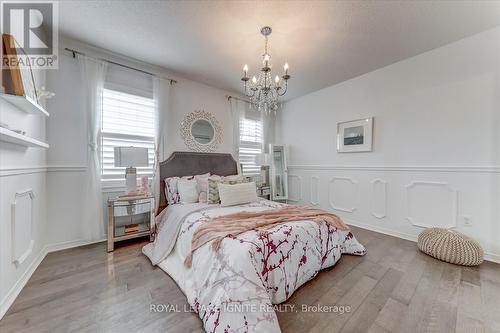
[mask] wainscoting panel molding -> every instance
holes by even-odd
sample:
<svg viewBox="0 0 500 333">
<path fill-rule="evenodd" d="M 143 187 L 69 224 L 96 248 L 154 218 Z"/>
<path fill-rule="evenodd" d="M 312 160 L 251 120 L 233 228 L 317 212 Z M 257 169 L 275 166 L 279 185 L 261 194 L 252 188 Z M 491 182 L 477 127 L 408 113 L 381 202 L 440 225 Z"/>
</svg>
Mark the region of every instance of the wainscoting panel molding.
<svg viewBox="0 0 500 333">
<path fill-rule="evenodd" d="M 302 179 L 299 175 L 289 174 L 288 177 L 289 187 L 289 191 L 288 200 L 294 202 L 298 202 L 302 200 Z"/>
<path fill-rule="evenodd" d="M 33 229 L 34 229 L 33 222 L 34 193 L 32 189 L 27 189 L 27 190 L 15 193 L 14 200 L 11 205 L 11 233 L 12 255 L 12 262 L 17 266 L 21 265 L 32 252 L 34 244 Z"/>
<path fill-rule="evenodd" d="M 319 203 L 319 177 L 315 176 L 311 176 L 310 181 L 310 204 L 314 206 L 318 205 Z"/>
<path fill-rule="evenodd" d="M 449 186 L 447 182 L 423 181 L 413 181 L 406 185 L 406 199 L 407 219 L 412 225 L 425 228 L 433 227 L 452 228 L 457 227 L 458 195 L 458 191 Z"/>
<path fill-rule="evenodd" d="M 371 181 L 372 195 L 371 199 L 372 207 L 371 214 L 375 217 L 379 219 L 384 219 L 387 215 L 387 182 L 379 178 L 378 178 Z"/>
<path fill-rule="evenodd" d="M 431 165 L 373 166 L 360 164 L 352 166 L 324 165 L 298 165 L 292 161 L 289 165 L 290 173 L 303 179 L 301 200 L 296 203 L 315 205 L 319 208 L 334 212 L 348 223 L 352 222 L 360 227 L 407 239 L 416 240 L 423 227 L 436 227 L 453 228 L 479 241 L 483 247 L 488 260 L 500 260 L 500 237 L 498 221 L 498 206 L 499 194 L 494 184 L 500 184 L 500 166 L 435 166 Z M 299 199 L 297 178 L 292 180 L 294 189 L 291 195 L 293 199 Z"/>
<path fill-rule="evenodd" d="M 339 211 L 347 212 L 351 213 L 356 210 L 357 192 L 357 182 L 353 179 L 349 177 L 333 177 L 329 183 L 329 202 L 332 208 Z M 342 204 L 349 207 L 343 207 L 337 203 L 340 199 L 340 197 L 344 199 Z"/>
</svg>

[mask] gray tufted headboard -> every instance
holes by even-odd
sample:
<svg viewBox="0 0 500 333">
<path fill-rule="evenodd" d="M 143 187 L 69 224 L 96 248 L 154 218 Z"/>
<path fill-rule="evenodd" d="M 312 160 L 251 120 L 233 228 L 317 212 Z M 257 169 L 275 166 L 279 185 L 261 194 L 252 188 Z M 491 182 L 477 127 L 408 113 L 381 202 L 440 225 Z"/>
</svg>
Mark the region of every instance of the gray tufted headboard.
<svg viewBox="0 0 500 333">
<path fill-rule="evenodd" d="M 178 176 L 178 177 L 208 173 L 224 176 L 233 175 L 238 173 L 237 163 L 233 158 L 231 154 L 225 153 L 210 153 L 188 152 L 174 152 L 168 159 L 160 163 L 160 200 L 158 213 L 162 211 L 167 205 L 165 193 L 165 184 L 164 179 L 168 177 Z"/>
</svg>

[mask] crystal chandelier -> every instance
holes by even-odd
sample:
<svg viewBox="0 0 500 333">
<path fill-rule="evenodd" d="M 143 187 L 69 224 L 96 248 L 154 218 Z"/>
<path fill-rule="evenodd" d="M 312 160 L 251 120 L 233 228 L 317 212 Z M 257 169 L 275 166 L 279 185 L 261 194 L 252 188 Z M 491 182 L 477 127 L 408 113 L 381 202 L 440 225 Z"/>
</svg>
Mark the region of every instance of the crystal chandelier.
<svg viewBox="0 0 500 333">
<path fill-rule="evenodd" d="M 268 52 L 268 37 L 272 31 L 271 27 L 266 26 L 261 29 L 261 33 L 265 38 L 265 51 L 263 55 L 263 65 L 257 77 L 253 76 L 251 80 L 248 76 L 248 67 L 246 64 L 243 69 L 244 73 L 242 80 L 244 83 L 245 92 L 246 96 L 250 98 L 252 105 L 258 109 L 258 111 L 269 113 L 274 111 L 274 114 L 279 107 L 279 97 L 284 95 L 287 91 L 288 81 L 291 77 L 288 73 L 288 63 L 285 63 L 284 68 L 284 74 L 280 78 L 277 74 L 274 79 L 272 77 L 272 67 L 270 63 L 271 56 Z"/>
</svg>

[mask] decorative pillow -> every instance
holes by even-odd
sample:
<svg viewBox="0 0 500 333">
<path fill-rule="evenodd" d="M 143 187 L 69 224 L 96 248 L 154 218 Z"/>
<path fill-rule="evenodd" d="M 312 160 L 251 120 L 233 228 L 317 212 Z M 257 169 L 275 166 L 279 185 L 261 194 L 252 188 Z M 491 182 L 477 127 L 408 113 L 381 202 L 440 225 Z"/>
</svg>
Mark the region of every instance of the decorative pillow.
<svg viewBox="0 0 500 333">
<path fill-rule="evenodd" d="M 204 174 L 206 175 L 198 175 L 194 177 L 197 183 L 197 188 L 199 195 L 199 202 L 206 203 L 207 201 L 208 186 L 208 182 L 209 174 Z"/>
<path fill-rule="evenodd" d="M 240 175 L 233 175 L 224 177 L 222 176 L 213 175 L 208 178 L 208 196 L 207 200 L 209 204 L 216 204 L 220 202 L 218 186 L 219 183 L 230 184 L 235 184 L 247 182 L 247 177 Z"/>
<path fill-rule="evenodd" d="M 206 174 L 194 176 L 173 177 L 169 177 L 164 180 L 165 184 L 165 193 L 167 202 L 169 205 L 174 204 L 180 203 L 180 199 L 178 191 L 178 181 L 181 179 L 191 180 L 198 176 L 200 177 L 205 176 L 207 177 L 210 176 L 210 173 L 206 173 Z"/>
<path fill-rule="evenodd" d="M 194 203 L 198 202 L 198 199 L 199 195 L 197 189 L 197 183 L 195 179 L 190 180 L 184 179 L 180 179 L 177 184 L 178 188 L 178 192 L 180 199 L 180 203 L 184 204 L 189 203 Z"/>
<path fill-rule="evenodd" d="M 223 177 L 217 175 L 213 175 L 208 178 L 208 182 L 207 201 L 210 205 L 211 204 L 219 203 L 220 197 L 219 199 L 218 190 L 218 183 L 222 181 Z"/>
<path fill-rule="evenodd" d="M 221 202 L 221 206 L 230 206 L 258 201 L 256 190 L 256 186 L 255 182 L 246 183 L 234 184 L 233 185 L 221 183 L 218 184 L 219 194 Z"/>
<path fill-rule="evenodd" d="M 180 198 L 178 193 L 177 184 L 180 177 L 169 177 L 164 180 L 165 184 L 165 193 L 167 202 L 169 205 L 174 204 L 176 204 L 180 202 Z"/>
<path fill-rule="evenodd" d="M 205 192 L 199 192 L 198 202 L 203 203 L 207 203 L 207 192 L 203 191 Z"/>
</svg>

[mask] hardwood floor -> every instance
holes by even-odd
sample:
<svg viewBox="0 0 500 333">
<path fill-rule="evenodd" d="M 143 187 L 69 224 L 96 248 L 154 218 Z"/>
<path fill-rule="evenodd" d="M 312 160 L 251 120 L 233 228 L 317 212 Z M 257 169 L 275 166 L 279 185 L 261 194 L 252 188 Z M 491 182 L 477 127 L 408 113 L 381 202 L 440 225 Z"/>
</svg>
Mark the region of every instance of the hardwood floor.
<svg viewBox="0 0 500 333">
<path fill-rule="evenodd" d="M 467 268 L 440 262 L 419 252 L 415 243 L 353 227 L 354 235 L 369 249 L 366 257 L 343 256 L 337 265 L 320 273 L 317 277 L 298 290 L 286 303 L 295 305 L 299 312 L 277 312 L 282 332 L 500 332 L 500 265 L 486 262 L 478 268 Z M 156 313 L 150 311 L 151 304 L 175 304 L 181 310 L 189 307 L 183 294 L 172 279 L 159 268 L 154 268 L 141 253 L 141 244 L 137 243 L 119 248 L 114 253 L 108 254 L 103 243 L 48 254 L 0 323 L 0 332 L 196 332 L 203 332 L 201 323 L 196 314 L 185 311 Z M 317 306 L 344 306 L 344 313 L 301 311 L 306 305 Z"/>
</svg>

